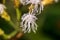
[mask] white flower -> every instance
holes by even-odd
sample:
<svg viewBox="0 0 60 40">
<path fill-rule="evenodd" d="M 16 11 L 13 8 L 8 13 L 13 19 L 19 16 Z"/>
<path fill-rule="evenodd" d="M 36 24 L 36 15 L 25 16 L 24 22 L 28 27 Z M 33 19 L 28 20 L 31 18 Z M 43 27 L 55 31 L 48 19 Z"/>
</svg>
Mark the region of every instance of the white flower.
<svg viewBox="0 0 60 40">
<path fill-rule="evenodd" d="M 20 1 L 24 6 L 26 2 L 26 0 L 20 0 Z"/>
<path fill-rule="evenodd" d="M 31 30 L 35 33 L 36 33 L 37 27 L 38 27 L 36 23 L 35 22 L 37 19 L 35 15 L 31 14 L 25 14 L 22 16 L 22 20 L 21 24 L 22 30 L 25 34 L 26 32 L 30 33 L 31 31 Z"/>
<path fill-rule="evenodd" d="M 28 4 L 33 3 L 31 4 L 36 4 L 40 3 L 41 0 L 20 0 L 20 1 L 22 4 L 27 3 L 24 5 Z"/>
<path fill-rule="evenodd" d="M 42 0 L 20 0 L 23 5 L 25 5 L 30 4 L 30 3 L 34 5 L 34 10 L 33 11 L 37 13 L 39 12 L 40 14 L 42 10 L 43 12 L 44 5 L 43 7 Z M 39 6 L 38 7 L 38 5 L 39 5 Z M 38 10 L 39 10 L 39 11 L 38 12 Z"/>
<path fill-rule="evenodd" d="M 2 14 L 5 8 L 6 10 L 6 7 L 2 4 L 0 4 L 0 14 Z"/>
<path fill-rule="evenodd" d="M 38 7 L 37 3 L 34 7 L 33 13 L 34 12 L 35 13 L 39 13 L 39 14 L 43 11 L 44 7 L 41 3 L 39 7 Z"/>
<path fill-rule="evenodd" d="M 39 0 L 31 0 L 27 1 L 27 5 L 29 3 L 36 4 L 37 4 L 41 1 Z"/>
</svg>

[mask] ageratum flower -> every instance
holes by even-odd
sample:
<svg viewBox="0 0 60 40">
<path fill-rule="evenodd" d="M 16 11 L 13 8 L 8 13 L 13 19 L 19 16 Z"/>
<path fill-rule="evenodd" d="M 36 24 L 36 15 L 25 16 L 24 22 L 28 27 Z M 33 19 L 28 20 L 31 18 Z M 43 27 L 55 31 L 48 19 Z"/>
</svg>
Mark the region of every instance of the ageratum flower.
<svg viewBox="0 0 60 40">
<path fill-rule="evenodd" d="M 0 13 L 1 15 L 4 11 L 4 9 L 6 9 L 5 5 L 1 4 L 0 5 Z"/>
<path fill-rule="evenodd" d="M 37 27 L 38 27 L 36 23 L 37 17 L 35 15 L 31 14 L 27 13 L 29 14 L 24 14 L 21 19 L 22 19 L 21 25 L 22 29 L 22 30 L 25 34 L 26 32 L 30 33 L 31 31 L 31 30 L 35 33 L 36 33 Z"/>
<path fill-rule="evenodd" d="M 42 11 L 44 7 L 42 3 L 42 0 L 20 0 L 20 1 L 23 5 L 32 4 L 34 6 L 34 10 L 33 11 L 37 13 L 39 12 L 40 14 L 41 12 Z"/>
<path fill-rule="evenodd" d="M 10 17 L 5 10 L 6 9 L 5 5 L 1 4 L 0 5 L 0 16 L 5 19 L 5 20 L 10 21 Z"/>
<path fill-rule="evenodd" d="M 20 2 L 24 5 L 31 4 L 29 3 L 34 4 L 38 4 L 42 1 L 40 0 L 20 0 Z"/>
</svg>

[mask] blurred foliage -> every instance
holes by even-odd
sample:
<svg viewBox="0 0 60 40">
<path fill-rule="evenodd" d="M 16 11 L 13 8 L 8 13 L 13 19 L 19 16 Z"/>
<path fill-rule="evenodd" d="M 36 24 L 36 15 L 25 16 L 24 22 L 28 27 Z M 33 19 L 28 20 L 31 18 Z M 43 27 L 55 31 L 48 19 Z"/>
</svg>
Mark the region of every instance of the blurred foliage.
<svg viewBox="0 0 60 40">
<path fill-rule="evenodd" d="M 51 5 L 45 6 L 44 10 L 43 11 L 40 15 L 37 16 L 38 18 L 37 22 L 38 26 L 39 26 L 37 31 L 35 35 L 33 32 L 32 32 L 28 34 L 29 33 L 24 34 L 20 39 L 17 40 L 60 40 L 60 2 L 58 3 L 54 3 Z M 5 6 L 6 5 L 7 6 L 7 10 L 6 10 L 10 16 L 13 22 L 16 23 L 17 22 L 16 17 L 16 12 L 14 8 L 13 3 L 11 0 L 6 0 Z M 0 27 L 3 31 L 4 30 L 5 33 L 8 34 L 9 34 L 14 31 L 14 28 L 9 24 L 10 23 L 6 21 L 0 17 Z M 28 12 L 28 9 L 27 8 L 29 5 L 24 6 L 22 5 L 21 4 L 19 9 L 21 10 L 22 14 Z M 3 40 L 2 36 L 1 35 L 0 39 Z M 1 1 L 0 1 L 1 4 L 3 2 Z"/>
</svg>

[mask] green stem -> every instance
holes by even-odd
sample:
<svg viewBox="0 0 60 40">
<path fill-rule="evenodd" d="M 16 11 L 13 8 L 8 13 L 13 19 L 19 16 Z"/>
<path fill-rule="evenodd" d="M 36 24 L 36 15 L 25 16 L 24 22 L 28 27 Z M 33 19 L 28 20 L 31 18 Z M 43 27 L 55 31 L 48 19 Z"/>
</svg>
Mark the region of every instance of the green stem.
<svg viewBox="0 0 60 40">
<path fill-rule="evenodd" d="M 20 31 L 20 24 L 21 16 L 21 12 L 18 8 L 14 8 L 16 9 L 17 21 L 17 25 L 18 29 L 17 27 L 18 31 Z"/>
<path fill-rule="evenodd" d="M 5 1 L 7 0 L 3 0 L 3 4 L 5 4 Z"/>
<path fill-rule="evenodd" d="M 8 35 L 7 34 L 3 34 L 4 39 L 9 39 L 17 34 L 17 31 L 14 31 Z"/>
<path fill-rule="evenodd" d="M 17 20 L 20 21 L 21 13 L 19 9 L 17 7 L 16 10 Z"/>
<path fill-rule="evenodd" d="M 11 21 L 9 21 L 9 24 L 12 25 L 15 30 L 18 31 L 18 26 L 16 25 Z"/>
</svg>

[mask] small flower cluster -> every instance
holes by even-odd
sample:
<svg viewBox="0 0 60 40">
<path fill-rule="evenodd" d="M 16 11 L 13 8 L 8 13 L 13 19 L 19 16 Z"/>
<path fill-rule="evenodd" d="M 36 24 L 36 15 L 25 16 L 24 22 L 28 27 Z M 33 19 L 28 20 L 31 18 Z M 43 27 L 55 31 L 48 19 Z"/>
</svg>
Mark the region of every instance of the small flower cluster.
<svg viewBox="0 0 60 40">
<path fill-rule="evenodd" d="M 32 4 L 34 6 L 33 11 L 38 13 L 38 12 L 42 13 L 40 12 L 42 11 L 44 7 L 42 3 L 42 0 L 20 0 L 23 5 L 24 5 Z M 39 10 L 40 11 L 38 11 L 38 10 Z"/>
<path fill-rule="evenodd" d="M 26 32 L 30 33 L 31 32 L 31 28 L 33 32 L 36 33 L 37 27 L 38 27 L 36 23 L 37 17 L 36 18 L 36 13 L 40 12 L 41 14 L 41 10 L 42 11 L 44 7 L 43 8 L 42 0 L 20 0 L 23 5 L 26 5 L 31 3 L 31 6 L 29 8 L 29 12 L 28 13 L 23 15 L 21 19 L 22 19 L 21 25 L 22 29 L 22 30 L 25 34 Z M 38 10 L 39 10 L 39 11 L 38 12 Z"/>
<path fill-rule="evenodd" d="M 25 34 L 26 32 L 30 33 L 31 32 L 31 28 L 33 32 L 36 33 L 35 29 L 36 30 L 37 30 L 37 26 L 38 27 L 36 23 L 34 22 L 38 19 L 37 18 L 35 15 L 27 13 L 28 14 L 24 14 L 22 17 L 21 27 L 24 28 L 22 30 Z"/>
<path fill-rule="evenodd" d="M 36 22 L 37 18 L 36 16 L 39 12 L 40 15 L 43 10 L 45 5 L 51 3 L 55 2 L 53 1 L 58 2 L 58 0 L 20 0 L 20 2 L 24 5 L 26 5 L 31 4 L 29 8 L 29 12 L 28 13 L 23 15 L 21 19 L 22 19 L 21 25 L 22 29 L 22 30 L 25 34 L 26 32 L 30 33 L 31 32 L 31 28 L 33 32 L 36 33 L 35 29 L 36 30 L 37 30 L 37 26 Z"/>
<path fill-rule="evenodd" d="M 3 4 L 0 4 L 0 16 L 5 19 L 5 20 L 10 21 L 10 17 L 5 10 L 6 8 L 7 7 Z"/>
</svg>

